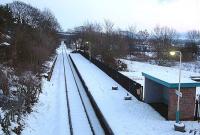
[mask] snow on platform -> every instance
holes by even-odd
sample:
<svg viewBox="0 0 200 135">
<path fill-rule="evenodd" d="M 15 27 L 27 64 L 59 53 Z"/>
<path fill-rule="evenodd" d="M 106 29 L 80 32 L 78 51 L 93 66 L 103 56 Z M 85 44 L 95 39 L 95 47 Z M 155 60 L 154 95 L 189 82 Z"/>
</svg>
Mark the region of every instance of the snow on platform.
<svg viewBox="0 0 200 135">
<path fill-rule="evenodd" d="M 90 101 L 82 84 L 80 79 L 77 74 L 68 55 L 71 51 L 65 47 L 64 52 L 66 57 L 65 58 L 65 62 L 68 62 L 68 64 L 66 64 L 66 68 L 67 84 L 68 89 L 69 93 L 70 96 L 71 94 L 71 99 L 69 95 L 69 98 L 71 103 L 71 108 L 75 108 L 75 112 L 70 111 L 72 112 L 71 113 L 74 117 L 76 120 L 74 123 L 72 120 L 72 124 L 74 125 L 73 129 L 75 129 L 74 135 L 75 134 L 82 134 L 84 131 L 84 135 L 88 134 L 92 134 L 90 129 L 88 123 L 85 123 L 86 121 L 89 122 L 90 120 L 90 124 L 94 134 L 97 135 L 105 135 L 104 131 L 98 119 Z M 88 120 L 83 120 L 86 119 L 86 114 L 87 113 L 83 112 L 83 103 L 84 105 L 85 111 L 87 112 Z M 73 85 L 77 85 L 77 87 L 71 86 Z M 80 103 L 81 101 L 82 99 L 82 104 Z M 70 68 L 71 66 L 71 70 Z M 73 81 L 74 80 L 76 81 Z M 79 130 L 76 130 L 77 129 Z M 89 132 L 86 132 L 87 131 Z"/>
<path fill-rule="evenodd" d="M 75 80 L 74 79 L 73 74 L 70 68 L 69 62 L 67 58 L 67 54 L 64 49 L 64 45 L 63 47 L 63 56 L 64 62 L 63 60 L 65 67 L 65 72 L 67 84 L 67 89 L 68 93 L 69 103 L 71 117 L 73 132 L 73 134 L 77 135 L 81 135 L 84 132 L 85 135 L 92 135 L 92 132 L 89 124 L 87 118 L 86 114 L 79 95 Z"/>
<path fill-rule="evenodd" d="M 158 113 L 151 107 L 149 105 L 139 101 L 134 97 L 132 96 L 133 100 L 123 100 L 127 93 L 127 91 L 123 88 L 116 82 L 94 65 L 79 54 L 70 54 L 75 63 L 85 82 L 89 90 L 96 101 L 97 104 L 101 110 L 105 118 L 112 129 L 115 135 L 160 135 L 158 134 L 167 135 L 178 135 L 189 134 L 190 129 L 198 128 L 199 126 L 197 122 L 183 122 L 186 124 L 186 128 L 187 132 L 183 133 L 175 132 L 173 128 L 174 121 L 167 121 Z M 118 86 L 119 90 L 112 91 L 112 86 Z"/>
</svg>

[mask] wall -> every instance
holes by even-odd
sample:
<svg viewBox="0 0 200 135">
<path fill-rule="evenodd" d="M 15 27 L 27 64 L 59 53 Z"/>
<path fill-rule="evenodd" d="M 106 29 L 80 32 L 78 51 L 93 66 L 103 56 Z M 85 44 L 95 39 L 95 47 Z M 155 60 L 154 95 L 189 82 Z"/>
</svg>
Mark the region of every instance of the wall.
<svg viewBox="0 0 200 135">
<path fill-rule="evenodd" d="M 163 103 L 168 104 L 168 112 L 167 116 L 168 120 L 175 120 L 176 118 L 177 99 L 177 96 L 175 92 L 175 89 L 171 89 L 166 87 L 151 80 L 147 78 L 145 78 L 145 88 L 144 101 L 147 103 Z M 182 88 L 181 91 L 183 96 L 180 99 L 180 119 L 183 120 L 193 120 L 194 118 L 195 102 L 196 92 L 196 88 Z"/>
<path fill-rule="evenodd" d="M 164 86 L 153 81 L 147 78 L 145 78 L 145 92 L 144 101 L 147 103 L 163 103 L 164 101 L 164 97 L 168 97 L 163 95 L 163 94 L 167 94 L 168 93 L 163 91 L 166 90 L 166 91 L 168 90 L 164 89 Z"/>
<path fill-rule="evenodd" d="M 196 93 L 196 88 L 183 88 L 182 90 L 181 88 L 182 95 L 183 95 L 181 99 L 180 97 L 180 119 L 185 120 L 193 120 L 194 118 L 195 101 Z M 169 92 L 168 115 L 168 119 L 171 120 L 175 120 L 176 116 L 177 100 L 177 95 L 175 93 L 175 89 L 170 89 Z"/>
<path fill-rule="evenodd" d="M 163 94 L 162 99 L 165 104 L 168 105 L 169 94 L 168 90 L 169 90 L 167 87 L 163 86 Z"/>
</svg>

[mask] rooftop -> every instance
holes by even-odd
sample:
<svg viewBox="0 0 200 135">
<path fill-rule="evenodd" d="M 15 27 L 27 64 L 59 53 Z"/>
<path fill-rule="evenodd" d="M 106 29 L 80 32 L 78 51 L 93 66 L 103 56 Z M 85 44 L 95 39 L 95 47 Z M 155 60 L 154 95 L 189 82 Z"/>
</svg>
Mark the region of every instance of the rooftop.
<svg viewBox="0 0 200 135">
<path fill-rule="evenodd" d="M 149 79 L 154 81 L 165 86 L 169 88 L 178 88 L 178 82 L 179 84 L 178 79 L 179 81 L 178 77 L 179 73 L 178 72 L 176 73 L 175 71 L 171 71 L 161 72 L 151 71 L 153 72 L 142 72 L 142 75 Z M 200 86 L 200 82 L 193 81 L 190 76 L 184 76 L 184 74 L 181 78 L 181 87 L 198 87 Z"/>
</svg>

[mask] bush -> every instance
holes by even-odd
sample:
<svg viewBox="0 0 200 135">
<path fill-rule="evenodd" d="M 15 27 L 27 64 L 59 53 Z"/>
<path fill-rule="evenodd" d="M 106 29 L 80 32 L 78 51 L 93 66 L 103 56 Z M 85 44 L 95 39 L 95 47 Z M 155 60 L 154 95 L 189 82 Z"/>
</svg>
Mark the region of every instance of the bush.
<svg viewBox="0 0 200 135">
<path fill-rule="evenodd" d="M 183 55 L 183 60 L 186 61 L 190 61 L 197 60 L 198 52 L 198 45 L 197 47 L 196 43 L 192 42 L 187 42 L 186 44 L 185 42 L 185 47 L 181 49 L 181 51 Z"/>
<path fill-rule="evenodd" d="M 123 63 L 121 60 L 117 60 L 117 70 L 120 71 L 127 71 L 127 64 Z"/>
</svg>

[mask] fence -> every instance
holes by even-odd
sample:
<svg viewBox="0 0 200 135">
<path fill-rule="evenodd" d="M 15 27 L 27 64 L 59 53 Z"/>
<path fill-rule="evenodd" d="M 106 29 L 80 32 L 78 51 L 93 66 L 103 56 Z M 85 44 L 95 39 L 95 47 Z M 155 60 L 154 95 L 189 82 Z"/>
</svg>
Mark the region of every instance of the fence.
<svg viewBox="0 0 200 135">
<path fill-rule="evenodd" d="M 200 97 L 199 94 L 197 100 L 196 98 L 195 107 L 195 114 L 194 119 L 199 121 L 197 122 L 200 122 Z"/>
<path fill-rule="evenodd" d="M 137 98 L 138 100 L 142 101 L 143 97 L 143 87 L 138 83 L 132 80 L 124 75 L 120 73 L 116 70 L 113 69 L 99 61 L 93 58 L 91 58 L 91 62 L 94 64 L 103 71 L 114 80 L 123 87 L 129 92 Z M 87 59 L 89 60 L 89 56 L 87 54 L 82 52 L 83 51 L 74 51 L 74 53 L 79 53 Z"/>
<path fill-rule="evenodd" d="M 57 55 L 50 70 L 48 73 L 48 77 L 47 80 L 50 81 L 51 79 L 52 74 L 55 66 L 55 64 L 57 60 Z"/>
</svg>

